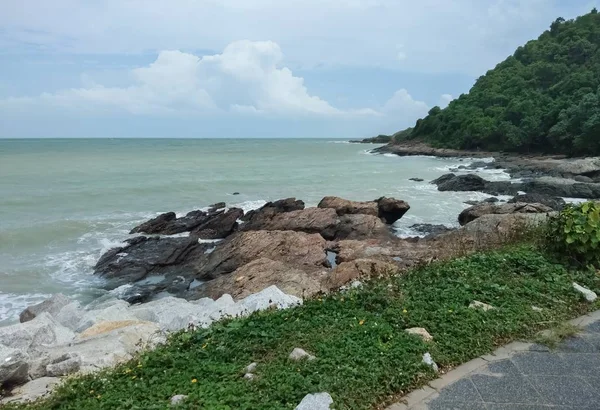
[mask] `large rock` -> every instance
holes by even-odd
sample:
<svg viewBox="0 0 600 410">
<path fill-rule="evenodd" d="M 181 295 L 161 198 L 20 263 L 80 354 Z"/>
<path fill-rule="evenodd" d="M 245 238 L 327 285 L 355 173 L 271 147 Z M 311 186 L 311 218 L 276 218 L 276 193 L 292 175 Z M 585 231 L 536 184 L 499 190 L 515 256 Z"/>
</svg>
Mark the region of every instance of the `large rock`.
<svg viewBox="0 0 600 410">
<path fill-rule="evenodd" d="M 596 174 L 600 173 L 600 157 L 591 157 L 587 158 L 561 161 L 556 167 L 556 171 L 557 171 L 563 174 L 580 175 L 585 175 Z"/>
<path fill-rule="evenodd" d="M 391 263 L 378 260 L 368 259 L 358 259 L 348 262 L 344 262 L 338 265 L 323 281 L 323 287 L 328 290 L 335 290 L 346 284 L 354 281 L 390 275 L 398 270 L 397 266 Z"/>
<path fill-rule="evenodd" d="M 0 404 L 19 403 L 24 403 L 37 400 L 38 399 L 48 395 L 52 390 L 60 384 L 60 378 L 56 377 L 43 377 L 31 381 L 22 386 L 19 387 L 12 391 L 10 396 L 0 400 Z"/>
<path fill-rule="evenodd" d="M 465 225 L 470 222 L 484 215 L 495 214 L 515 214 L 519 213 L 524 214 L 553 212 L 553 209 L 547 206 L 540 204 L 514 203 L 508 203 L 499 205 L 490 203 L 481 203 L 466 209 L 459 215 L 458 220 L 461 226 Z"/>
<path fill-rule="evenodd" d="M 201 239 L 221 239 L 225 238 L 234 232 L 238 226 L 238 219 L 242 217 L 244 213 L 242 209 L 236 208 L 232 208 L 224 212 L 219 212 L 212 216 L 205 222 L 196 227 L 191 233 L 190 236 L 197 237 Z"/>
<path fill-rule="evenodd" d="M 547 195 L 532 193 L 530 194 L 521 194 L 514 197 L 507 203 L 526 203 L 541 204 L 549 207 L 556 211 L 561 211 L 566 205 L 565 199 L 558 197 L 552 197 Z"/>
<path fill-rule="evenodd" d="M 130 231 L 130 234 L 144 233 L 149 234 L 160 234 L 169 231 L 173 223 L 177 218 L 175 212 L 167 212 L 160 215 L 156 217 L 137 226 Z M 183 231 L 174 231 L 173 233 L 185 232 Z"/>
<path fill-rule="evenodd" d="M 277 214 L 301 210 L 305 209 L 305 205 L 303 201 L 292 198 L 288 198 L 273 202 L 269 202 L 259 209 L 255 210 L 249 212 L 241 218 L 245 223 L 244 228 L 248 230 L 262 230 L 261 226 L 266 222 L 272 219 Z"/>
<path fill-rule="evenodd" d="M 458 236 L 464 233 L 474 235 L 485 240 L 493 240 L 495 236 L 502 236 L 521 231 L 524 229 L 536 227 L 546 222 L 548 218 L 555 215 L 555 213 L 535 213 L 531 214 L 525 213 L 518 213 L 514 214 L 490 214 L 484 215 L 465 225 L 454 233 Z"/>
<path fill-rule="evenodd" d="M 328 266 L 328 262 L 326 258 L 326 242 L 319 234 L 309 234 L 291 231 L 251 231 L 236 233 L 223 243 L 218 245 L 207 257 L 206 263 L 199 268 L 198 277 L 209 277 L 216 280 L 220 275 L 230 273 L 248 263 L 260 258 L 265 258 L 299 267 L 303 266 L 314 268 Z"/>
<path fill-rule="evenodd" d="M 48 313 L 44 312 L 32 320 L 27 322 L 4 327 L 0 327 L 0 344 L 12 348 L 27 352 L 41 350 L 49 346 L 64 344 L 73 340 L 75 335 L 71 330 L 57 323 Z"/>
<path fill-rule="evenodd" d="M 36 317 L 43 312 L 46 312 L 53 316 L 55 316 L 60 310 L 71 302 L 67 297 L 61 294 L 54 294 L 51 298 L 44 301 L 38 304 L 27 307 L 20 315 L 20 322 L 23 323 L 32 320 Z"/>
<path fill-rule="evenodd" d="M 20 350 L 8 347 L 0 344 L 0 388 L 4 385 L 12 385 L 25 383 L 28 378 L 29 363 L 28 365 L 29 357 L 27 354 Z"/>
<path fill-rule="evenodd" d="M 334 402 L 330 394 L 326 393 L 319 393 L 315 394 L 310 394 L 304 397 L 300 404 L 294 410 L 329 410 Z"/>
<path fill-rule="evenodd" d="M 576 198 L 595 199 L 600 198 L 600 183 L 583 183 L 577 182 L 571 179 L 551 177 L 542 177 L 531 181 L 526 182 L 522 184 L 520 190 L 530 193 L 535 193 L 558 197 Z"/>
<path fill-rule="evenodd" d="M 225 294 L 230 294 L 235 300 L 239 300 L 268 287 L 274 285 L 287 294 L 303 298 L 312 296 L 320 291 L 320 276 L 326 274 L 326 268 L 301 270 L 294 265 L 290 265 L 280 261 L 276 261 L 266 258 L 259 258 L 237 269 L 231 273 L 205 283 L 192 291 L 195 297 L 209 297 L 215 300 Z"/>
<path fill-rule="evenodd" d="M 334 209 L 309 208 L 305 209 L 275 214 L 270 220 L 264 220 L 260 226 L 256 225 L 251 225 L 251 221 L 246 225 L 242 226 L 242 230 L 255 230 L 252 228 L 258 228 L 259 230 L 278 231 L 293 231 L 309 233 L 319 233 L 327 238 L 335 236 L 336 227 L 339 221 L 338 217 Z"/>
<path fill-rule="evenodd" d="M 94 268 L 94 274 L 109 280 L 106 287 L 111 288 L 144 280 L 154 283 L 161 283 L 161 288 L 169 290 L 169 288 L 187 287 L 192 278 L 198 274 L 197 261 L 203 257 L 210 245 L 204 244 L 199 244 L 195 238 L 169 238 L 145 237 L 141 236 L 127 241 L 127 246 L 109 250 L 100 259 Z"/>
<path fill-rule="evenodd" d="M 408 228 L 411 229 L 419 233 L 419 234 L 423 234 L 427 237 L 432 237 L 452 231 L 455 228 L 450 228 L 444 225 L 424 224 L 414 224 Z"/>
<path fill-rule="evenodd" d="M 373 201 L 365 202 L 353 201 L 333 196 L 329 196 L 323 198 L 318 205 L 319 208 L 333 208 L 339 216 L 350 214 L 362 214 L 376 216 L 379 214 L 378 204 Z"/>
<path fill-rule="evenodd" d="M 464 175 L 446 174 L 430 183 L 437 185 L 439 191 L 480 191 L 484 190 L 487 182 L 482 178 L 476 175 L 470 174 Z"/>
<path fill-rule="evenodd" d="M 383 197 L 377 200 L 378 210 L 378 216 L 384 220 L 388 224 L 392 224 L 404 216 L 404 214 L 411 208 L 407 202 L 393 198 Z"/>
<path fill-rule="evenodd" d="M 376 238 L 387 238 L 392 236 L 386 225 L 384 224 L 380 218 L 369 215 L 356 214 L 354 215 L 346 215 L 339 217 L 339 221 L 333 230 L 325 230 L 320 233 L 325 238 L 329 240 L 359 239 Z"/>
</svg>

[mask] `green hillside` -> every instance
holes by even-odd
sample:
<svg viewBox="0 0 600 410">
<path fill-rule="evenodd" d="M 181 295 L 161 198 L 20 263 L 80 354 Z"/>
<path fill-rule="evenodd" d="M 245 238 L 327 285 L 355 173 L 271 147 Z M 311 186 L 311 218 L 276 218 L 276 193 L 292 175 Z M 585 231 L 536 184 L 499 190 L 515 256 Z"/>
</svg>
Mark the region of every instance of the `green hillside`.
<svg viewBox="0 0 600 410">
<path fill-rule="evenodd" d="M 540 37 L 517 49 L 514 54 L 478 79 L 468 94 L 463 94 L 444 109 L 433 107 L 426 118 L 418 120 L 414 129 L 406 138 L 424 140 L 436 146 L 463 149 L 478 149 L 523 152 L 565 153 L 573 155 L 583 155 L 600 154 L 600 16 L 595 9 L 590 13 L 573 20 L 558 19 Z"/>
</svg>

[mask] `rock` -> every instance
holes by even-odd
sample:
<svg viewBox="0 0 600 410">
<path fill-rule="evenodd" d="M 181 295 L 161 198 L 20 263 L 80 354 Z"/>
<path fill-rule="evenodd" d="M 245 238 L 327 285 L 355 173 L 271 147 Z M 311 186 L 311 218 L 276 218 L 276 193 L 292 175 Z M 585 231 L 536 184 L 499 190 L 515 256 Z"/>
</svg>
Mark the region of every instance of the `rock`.
<svg viewBox="0 0 600 410">
<path fill-rule="evenodd" d="M 170 403 L 172 406 L 176 406 L 182 404 L 182 402 L 186 400 L 188 396 L 179 394 L 180 395 L 175 395 L 171 397 L 170 402 Z"/>
<path fill-rule="evenodd" d="M 276 214 L 300 210 L 302 210 L 306 207 L 303 201 L 292 198 L 288 198 L 273 202 L 269 202 L 259 209 L 248 212 L 247 214 L 243 216 L 242 220 L 246 222 L 246 226 L 250 226 L 249 230 L 259 230 L 261 225 L 272 218 Z"/>
<path fill-rule="evenodd" d="M 354 215 L 345 215 L 339 218 L 338 224 L 331 230 L 322 231 L 321 234 L 325 239 L 332 240 L 362 239 L 373 238 L 388 238 L 392 237 L 390 232 L 380 218 L 369 215 L 356 214 Z"/>
<path fill-rule="evenodd" d="M 484 190 L 487 182 L 482 178 L 476 175 L 471 174 L 463 175 L 447 174 L 431 182 L 432 184 L 437 185 L 439 191 L 480 191 Z"/>
<path fill-rule="evenodd" d="M 185 288 L 198 273 L 197 261 L 204 258 L 205 251 L 210 247 L 206 244 L 199 244 L 195 238 L 170 238 L 146 237 L 140 236 L 127 241 L 127 246 L 109 250 L 100 259 L 94 268 L 94 274 L 109 280 L 105 287 L 109 289 L 113 289 L 123 285 L 145 280 L 156 287 L 156 292 L 163 290 L 176 292 L 178 289 Z"/>
<path fill-rule="evenodd" d="M 591 302 L 590 303 L 595 301 L 598 297 L 596 293 L 574 282 L 573 285 L 574 289 L 582 294 L 586 300 L 586 301 Z"/>
<path fill-rule="evenodd" d="M 469 308 L 474 309 L 482 309 L 483 311 L 487 311 L 495 309 L 493 306 L 486 304 L 482 302 L 476 301 L 474 301 L 470 303 Z"/>
<path fill-rule="evenodd" d="M 563 161 L 556 166 L 556 171 L 563 174 L 581 175 L 590 174 L 600 173 L 600 157 L 591 157 L 587 158 Z"/>
<path fill-rule="evenodd" d="M 34 401 L 47 395 L 56 387 L 60 384 L 60 379 L 52 377 L 43 377 L 36 380 L 33 380 L 24 385 L 13 390 L 11 396 L 5 398 L 0 401 L 1 404 L 18 403 L 22 403 Z"/>
<path fill-rule="evenodd" d="M 0 387 L 6 385 L 13 385 L 25 383 L 28 378 L 29 363 L 28 365 L 29 357 L 27 354 L 20 350 L 8 347 L 0 344 Z"/>
<path fill-rule="evenodd" d="M 101 321 L 88 328 L 79 334 L 78 337 L 81 339 L 87 338 L 110 332 L 114 330 L 134 325 L 141 324 L 141 322 L 137 320 L 122 320 L 120 321 Z"/>
<path fill-rule="evenodd" d="M 251 373 L 247 373 L 244 375 L 244 379 L 251 380 L 253 380 L 255 377 L 255 375 Z"/>
<path fill-rule="evenodd" d="M 595 181 L 591 178 L 586 176 L 580 175 L 576 175 L 573 179 L 578 182 L 588 183 L 592 183 Z"/>
<path fill-rule="evenodd" d="M 498 236 L 509 235 L 519 230 L 531 228 L 538 226 L 546 222 L 548 218 L 556 214 L 554 213 L 540 213 L 538 214 L 494 214 L 484 215 L 465 225 L 456 233 L 459 234 L 465 233 L 473 235 L 491 235 Z"/>
<path fill-rule="evenodd" d="M 422 362 L 429 366 L 437 373 L 439 370 L 438 366 L 433 360 L 430 354 L 431 353 L 425 353 L 423 356 Z"/>
<path fill-rule="evenodd" d="M 256 362 L 252 363 L 246 367 L 246 372 L 249 373 L 253 373 L 255 372 L 258 365 L 259 364 L 255 363 Z"/>
<path fill-rule="evenodd" d="M 194 295 L 193 299 L 200 297 L 218 298 L 225 294 L 230 294 L 236 301 L 258 292 L 272 285 L 276 285 L 280 289 L 287 294 L 303 298 L 312 296 L 320 291 L 320 276 L 326 273 L 324 268 L 302 268 L 279 261 L 275 261 L 267 258 L 259 258 L 238 268 L 233 272 L 207 282 L 189 293 Z"/>
<path fill-rule="evenodd" d="M 393 198 L 382 197 L 377 200 L 378 208 L 378 216 L 383 219 L 386 223 L 391 225 L 403 217 L 410 208 L 409 204 L 407 202 Z"/>
<path fill-rule="evenodd" d="M 487 203 L 495 203 L 499 202 L 499 199 L 495 197 L 489 197 L 491 198 L 487 198 L 482 201 L 482 202 Z"/>
<path fill-rule="evenodd" d="M 585 183 L 577 182 L 571 179 L 548 177 L 542 177 L 520 184 L 519 190 L 529 193 L 533 193 L 542 194 L 555 197 L 594 199 L 600 198 L 600 183 Z"/>
<path fill-rule="evenodd" d="M 541 204 L 549 207 L 556 211 L 561 211 L 566 205 L 565 199 L 558 197 L 553 197 L 546 195 L 532 193 L 534 194 L 521 194 L 514 197 L 507 203 L 532 203 Z"/>
<path fill-rule="evenodd" d="M 427 234 L 427 237 L 431 237 L 446 233 L 454 230 L 454 228 L 450 228 L 444 225 L 422 224 L 416 224 L 409 227 L 411 229 L 422 234 Z"/>
<path fill-rule="evenodd" d="M 325 250 L 326 242 L 319 234 L 308 234 L 300 232 L 284 231 L 250 231 L 236 233 L 216 247 L 214 251 L 207 255 L 207 260 L 199 269 L 197 277 L 204 277 L 217 278 L 221 275 L 230 273 L 243 266 L 259 258 L 265 258 L 299 267 L 303 266 L 316 268 L 328 266 Z"/>
<path fill-rule="evenodd" d="M 498 204 L 481 203 L 465 210 L 459 215 L 458 220 L 461 226 L 465 225 L 470 222 L 484 215 L 493 214 L 540 213 L 546 213 L 553 212 L 553 209 L 544 205 L 540 204 L 510 203 L 496 205 Z"/>
<path fill-rule="evenodd" d="M 399 269 L 393 264 L 379 260 L 367 259 L 357 259 L 347 262 L 341 262 L 323 281 L 323 287 L 328 290 L 335 290 L 349 283 L 359 279 L 363 280 L 366 279 L 388 276 Z"/>
<path fill-rule="evenodd" d="M 421 178 L 411 178 L 408 180 L 416 182 L 422 182 L 425 180 Z"/>
<path fill-rule="evenodd" d="M 332 239 L 335 237 L 339 219 L 334 209 L 328 208 L 309 208 L 301 210 L 292 211 L 275 214 L 271 219 L 263 220 L 260 225 L 255 222 L 255 218 L 242 226 L 242 230 L 249 230 L 290 231 L 303 232 L 312 234 L 316 233 L 320 234 L 327 239 Z"/>
<path fill-rule="evenodd" d="M 160 215 L 134 228 L 130 232 L 130 234 L 144 233 L 149 234 L 159 234 L 166 231 L 173 221 L 177 219 L 175 212 L 168 212 Z"/>
<path fill-rule="evenodd" d="M 249 314 L 257 311 L 266 310 L 271 308 L 286 309 L 301 305 L 302 305 L 302 300 L 292 295 L 285 294 L 275 286 L 271 286 L 258 293 L 253 294 L 243 299 L 239 303 L 243 311 Z"/>
<path fill-rule="evenodd" d="M 426 329 L 422 328 L 408 328 L 410 329 L 405 329 L 405 332 L 410 333 L 408 334 L 416 335 L 422 338 L 424 342 L 428 342 L 433 340 L 433 338 Z"/>
<path fill-rule="evenodd" d="M 236 196 L 241 194 L 238 192 L 234 192 L 233 191 L 232 195 Z"/>
<path fill-rule="evenodd" d="M 209 208 L 208 212 L 211 213 L 216 212 L 217 210 L 226 208 L 226 203 L 224 202 L 218 202 L 220 203 L 216 203 L 209 206 Z"/>
<path fill-rule="evenodd" d="M 334 208 L 338 216 L 341 216 L 349 214 L 362 214 L 376 216 L 378 215 L 378 205 L 375 201 L 363 202 L 353 201 L 337 197 L 329 196 L 322 199 L 318 205 L 318 208 Z"/>
<path fill-rule="evenodd" d="M 301 402 L 294 410 L 329 410 L 331 405 L 333 404 L 333 399 L 329 393 L 318 393 L 316 394 L 310 394 L 305 396 Z"/>
<path fill-rule="evenodd" d="M 47 312 L 52 316 L 56 316 L 60 310 L 71 302 L 67 297 L 62 294 L 56 294 L 50 298 L 38 304 L 30 306 L 20 313 L 20 322 L 23 323 L 32 320 L 42 312 Z"/>
<path fill-rule="evenodd" d="M 57 323 L 47 312 L 43 312 L 32 320 L 27 322 L 3 327 L 0 327 L 0 345 L 20 350 L 24 352 L 32 352 L 49 346 L 65 344 L 73 340 L 76 335 L 69 329 Z"/>
<path fill-rule="evenodd" d="M 534 306 L 532 305 L 531 307 L 533 311 L 538 312 L 542 312 L 543 310 L 543 309 L 536 306 Z"/>
<path fill-rule="evenodd" d="M 48 376 L 53 377 L 65 376 L 79 371 L 81 367 L 82 358 L 75 354 L 66 354 L 61 356 L 56 359 L 50 364 L 46 365 L 46 372 Z"/>
<path fill-rule="evenodd" d="M 234 232 L 238 226 L 238 221 L 244 214 L 243 210 L 238 208 L 232 208 L 225 212 L 221 211 L 208 219 L 207 221 L 199 225 L 191 232 L 190 236 L 196 237 L 202 239 L 221 239 L 225 238 Z"/>
<path fill-rule="evenodd" d="M 316 357 L 308 353 L 302 349 L 300 348 L 294 348 L 293 350 L 288 357 L 290 360 L 297 361 L 303 360 L 305 359 L 311 361 L 316 359 Z"/>
</svg>

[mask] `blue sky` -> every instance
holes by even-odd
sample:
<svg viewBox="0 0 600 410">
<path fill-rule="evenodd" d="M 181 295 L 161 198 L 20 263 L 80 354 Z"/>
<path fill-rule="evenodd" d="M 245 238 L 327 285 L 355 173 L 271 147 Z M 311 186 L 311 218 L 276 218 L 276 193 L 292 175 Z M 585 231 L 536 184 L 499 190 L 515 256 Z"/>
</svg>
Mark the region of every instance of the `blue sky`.
<svg viewBox="0 0 600 410">
<path fill-rule="evenodd" d="M 1 0 L 0 5 L 0 138 L 48 137 L 290 137 L 354 138 L 394 132 L 412 125 L 434 105 L 444 105 L 470 88 L 475 79 L 514 51 L 516 47 L 538 36 L 557 17 L 572 18 L 600 5 L 600 0 L 197 0 Z"/>
</svg>

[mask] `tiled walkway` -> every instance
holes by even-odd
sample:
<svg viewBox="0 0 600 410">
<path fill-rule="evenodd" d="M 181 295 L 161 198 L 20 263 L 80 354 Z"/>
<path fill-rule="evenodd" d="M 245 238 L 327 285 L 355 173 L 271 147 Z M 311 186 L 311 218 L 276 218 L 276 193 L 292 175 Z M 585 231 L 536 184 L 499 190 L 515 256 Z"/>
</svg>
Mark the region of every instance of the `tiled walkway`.
<svg viewBox="0 0 600 410">
<path fill-rule="evenodd" d="M 600 410 L 600 313 L 581 318 L 573 323 L 582 325 L 583 330 L 581 334 L 565 341 L 556 349 L 551 351 L 544 346 L 521 343 L 513 343 L 491 354 L 470 362 L 450 372 L 423 389 L 413 392 L 400 403 L 391 406 L 387 410 L 536 410 L 565 409 Z"/>
</svg>

